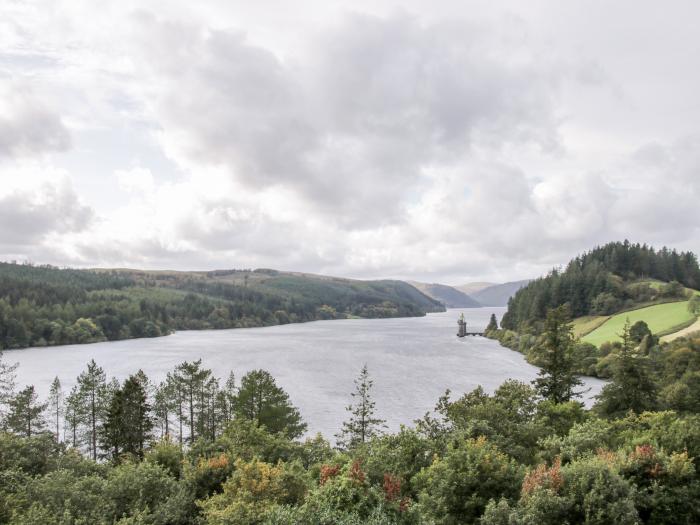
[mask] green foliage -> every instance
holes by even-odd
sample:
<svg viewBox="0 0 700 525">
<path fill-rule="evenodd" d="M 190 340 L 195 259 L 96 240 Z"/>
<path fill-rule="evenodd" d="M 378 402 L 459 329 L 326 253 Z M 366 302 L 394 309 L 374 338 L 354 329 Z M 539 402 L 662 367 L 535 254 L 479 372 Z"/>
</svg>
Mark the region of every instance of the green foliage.
<svg viewBox="0 0 700 525">
<path fill-rule="evenodd" d="M 562 306 L 549 311 L 544 325 L 543 340 L 539 351 L 540 357 L 539 361 L 541 368 L 537 378 L 534 382 L 535 388 L 539 395 L 556 403 L 564 403 L 579 395 L 574 389 L 583 384 L 576 374 L 576 365 L 573 358 L 573 349 L 574 343 L 569 311 L 567 306 Z"/>
<path fill-rule="evenodd" d="M 355 391 L 351 393 L 353 403 L 346 407 L 346 411 L 350 413 L 350 419 L 344 422 L 341 432 L 337 435 L 339 448 L 353 449 L 364 444 L 374 437 L 380 434 L 385 425 L 384 420 L 376 416 L 375 411 L 376 404 L 371 395 L 373 381 L 369 375 L 366 363 L 362 368 L 358 377 L 354 380 Z"/>
<path fill-rule="evenodd" d="M 138 337 L 156 337 L 170 333 L 174 330 L 249 327 L 355 316 L 368 317 L 422 316 L 427 312 L 445 310 L 441 304 L 401 281 L 357 281 L 264 271 L 184 272 L 99 271 L 60 269 L 52 267 L 0 263 L 0 349 L 93 342 Z"/>
<path fill-rule="evenodd" d="M 630 335 L 630 325 L 627 321 L 621 335 L 623 341 L 621 350 L 613 368 L 612 381 L 605 385 L 597 398 L 596 409 L 600 414 L 611 418 L 624 416 L 628 411 L 639 413 L 654 409 L 657 405 L 657 386 L 652 377 L 652 373 L 648 357 L 641 355 L 632 348 L 633 342 Z"/>
<path fill-rule="evenodd" d="M 146 445 L 151 436 L 153 421 L 150 414 L 150 406 L 147 399 L 146 386 L 143 379 L 137 375 L 133 375 L 124 381 L 123 386 L 112 393 L 101 432 L 101 444 L 104 449 L 110 451 L 112 458 L 116 460 L 123 454 L 132 455 L 141 458 L 144 453 Z"/>
<path fill-rule="evenodd" d="M 522 469 L 511 459 L 482 437 L 477 439 L 457 440 L 451 442 L 444 456 L 435 460 L 432 465 L 417 476 L 416 483 L 421 489 L 419 500 L 422 510 L 431 523 L 446 525 L 469 523 L 476 523 L 490 499 L 504 497 L 511 500 L 517 497 L 522 479 Z"/>
<path fill-rule="evenodd" d="M 9 401 L 9 412 L 4 422 L 7 429 L 18 434 L 30 437 L 45 430 L 46 426 L 46 422 L 43 414 L 47 407 L 47 403 L 39 403 L 37 395 L 33 386 L 27 386 Z"/>
<path fill-rule="evenodd" d="M 278 463 L 274 465 L 255 459 L 249 462 L 238 459 L 233 472 L 223 486 L 223 492 L 200 502 L 205 524 L 211 525 L 254 525 L 263 523 L 271 508 L 277 505 L 295 505 L 302 501 L 307 489 L 307 481 L 302 468 L 297 464 Z"/>
<path fill-rule="evenodd" d="M 694 294 L 689 301 L 687 307 L 689 312 L 694 315 L 700 315 L 700 294 Z"/>
<path fill-rule="evenodd" d="M 510 379 L 504 383 L 489 397 L 480 386 L 453 402 L 446 399 L 442 408 L 444 416 L 453 430 L 471 438 L 486 437 L 503 451 L 525 464 L 534 460 L 533 450 L 544 429 L 536 419 L 537 407 L 537 395 L 531 386 Z"/>
<path fill-rule="evenodd" d="M 240 388 L 235 402 L 235 412 L 237 416 L 263 426 L 273 433 L 281 432 L 292 439 L 302 435 L 306 427 L 297 408 L 292 405 L 286 392 L 276 385 L 274 378 L 267 372 L 263 370 L 255 370 L 247 373 L 242 379 Z"/>
<path fill-rule="evenodd" d="M 642 332 L 634 338 L 641 342 L 643 336 L 650 333 L 659 334 L 676 331 L 679 327 L 686 326 L 694 320 L 693 316 L 687 310 L 686 302 L 668 302 L 617 314 L 613 316 L 597 328 L 584 336 L 582 339 L 595 345 L 599 345 L 607 341 L 619 341 L 621 331 L 628 319 L 636 325 L 639 320 L 647 324 L 648 331 L 639 325 L 637 331 L 641 328 Z"/>
<path fill-rule="evenodd" d="M 485 330 L 485 332 L 492 332 L 496 330 L 498 330 L 498 322 L 496 316 L 492 313 L 488 324 Z"/>
<path fill-rule="evenodd" d="M 521 331 L 525 325 L 534 325 L 545 319 L 547 310 L 568 304 L 573 317 L 592 315 L 607 315 L 642 302 L 646 302 L 658 296 L 668 298 L 683 298 L 684 292 L 681 287 L 700 288 L 700 268 L 694 254 L 690 252 L 678 252 L 664 248 L 658 251 L 646 245 L 633 244 L 625 241 L 610 243 L 592 250 L 572 260 L 564 271 L 553 270 L 548 276 L 532 281 L 513 296 L 509 302 L 508 309 L 502 320 L 502 328 Z M 678 281 L 659 290 L 655 290 L 647 285 L 640 286 L 633 281 L 650 278 L 665 281 Z"/>
<path fill-rule="evenodd" d="M 629 334 L 630 338 L 633 342 L 637 344 L 641 343 L 643 339 L 647 336 L 651 336 L 653 335 L 647 323 L 643 320 L 639 320 L 632 324 L 629 330 Z"/>
<path fill-rule="evenodd" d="M 599 349 L 612 360 L 614 384 L 642 385 L 636 359 L 643 358 L 662 407 L 673 406 L 678 411 L 650 412 L 635 402 L 643 398 L 630 387 L 615 401 L 616 411 L 604 419 L 573 400 L 561 403 L 540 397 L 532 386 L 510 380 L 488 395 L 480 387 L 452 401 L 448 392 L 439 399 L 435 413 L 398 432 L 368 435 L 363 443 L 344 451 L 334 450 L 321 435 L 299 442 L 296 432 L 288 432 L 289 398 L 264 371 L 243 378 L 238 389 L 231 374 L 223 386 L 199 361 L 181 364 L 157 390 L 152 388 L 141 371 L 119 385 L 91 362 L 65 404 L 66 439 L 70 445 L 72 413 L 78 414 L 77 430 L 83 446 L 68 448 L 51 433 L 0 432 L 0 523 L 50 525 L 188 525 L 192 524 L 407 525 L 430 524 L 542 525 L 567 523 L 684 524 L 700 522 L 700 415 L 696 414 L 698 375 L 700 371 L 700 338 L 681 338 L 660 348 L 654 343 L 636 348 L 627 328 L 622 343 Z M 92 400 L 98 405 L 98 461 L 81 457 L 81 450 L 91 457 Z M 139 433 L 155 412 L 159 420 L 160 440 Z M 566 322 L 556 323 L 562 340 L 568 340 Z M 194 440 L 187 439 L 190 426 L 196 434 Z M 269 403 L 280 410 L 261 410 Z M 118 461 L 105 461 L 104 451 Z M 41 405 L 33 397 L 28 406 Z"/>
</svg>

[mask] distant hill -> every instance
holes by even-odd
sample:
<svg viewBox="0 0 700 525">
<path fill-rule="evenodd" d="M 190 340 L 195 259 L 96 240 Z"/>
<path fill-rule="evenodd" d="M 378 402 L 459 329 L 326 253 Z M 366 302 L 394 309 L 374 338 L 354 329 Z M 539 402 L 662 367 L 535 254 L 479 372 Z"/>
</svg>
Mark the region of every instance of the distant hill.
<svg viewBox="0 0 700 525">
<path fill-rule="evenodd" d="M 528 284 L 531 280 L 520 280 L 522 281 L 509 282 L 501 284 L 497 284 L 486 287 L 471 294 L 472 297 L 484 306 L 505 306 L 508 304 L 508 300 L 519 290 Z"/>
<path fill-rule="evenodd" d="M 459 290 L 451 286 L 435 283 L 430 284 L 411 281 L 410 283 L 423 293 L 434 299 L 439 301 L 449 308 L 476 308 L 482 306 L 478 301 Z"/>
<path fill-rule="evenodd" d="M 473 296 L 473 294 L 482 290 L 489 287 L 497 285 L 499 283 L 487 282 L 472 282 L 457 286 L 454 286 L 454 288 L 470 296 Z"/>
<path fill-rule="evenodd" d="M 525 327 L 532 326 L 545 318 L 548 310 L 567 303 L 573 318 L 588 316 L 605 316 L 659 302 L 686 299 L 684 287 L 696 290 L 700 287 L 700 268 L 696 256 L 691 252 L 680 252 L 666 248 L 657 250 L 645 244 L 633 244 L 626 240 L 622 242 L 613 242 L 595 248 L 571 260 L 564 270 L 554 269 L 546 276 L 532 281 L 518 291 L 511 301 L 502 321 L 502 327 L 511 330 L 521 330 Z"/>
<path fill-rule="evenodd" d="M 166 335 L 174 330 L 232 328 L 276 325 L 297 322 L 355 317 L 375 318 L 421 316 L 429 312 L 444 311 L 444 305 L 403 281 L 389 280 L 363 281 L 280 271 L 268 269 L 192 272 L 121 269 L 79 270 L 40 266 L 0 263 L 0 349 L 80 343 Z"/>
</svg>

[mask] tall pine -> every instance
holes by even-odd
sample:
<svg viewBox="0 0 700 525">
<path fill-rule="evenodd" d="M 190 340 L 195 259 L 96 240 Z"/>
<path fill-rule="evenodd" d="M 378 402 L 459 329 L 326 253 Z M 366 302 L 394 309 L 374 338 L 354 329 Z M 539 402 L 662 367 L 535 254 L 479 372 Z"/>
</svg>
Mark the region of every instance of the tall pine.
<svg viewBox="0 0 700 525">
<path fill-rule="evenodd" d="M 116 389 L 111 397 L 104 422 L 100 434 L 101 446 L 110 453 L 113 459 L 117 459 L 121 454 L 128 454 L 142 458 L 153 427 L 153 419 L 151 415 L 151 408 L 148 402 L 145 377 L 142 373 L 128 377 L 120 388 Z"/>
<path fill-rule="evenodd" d="M 109 398 L 109 391 L 106 380 L 106 376 L 102 368 L 98 366 L 94 359 L 89 362 L 85 371 L 80 374 L 77 381 L 78 385 L 78 397 L 83 403 L 79 413 L 83 416 L 81 423 L 87 428 L 89 446 L 93 460 L 97 460 L 98 438 L 98 432 L 100 427 L 104 420 Z"/>
<path fill-rule="evenodd" d="M 56 376 L 51 384 L 49 394 L 48 407 L 54 431 L 55 439 L 57 443 L 60 441 L 60 418 L 64 411 L 63 402 L 63 396 L 61 384 L 59 378 Z"/>
<path fill-rule="evenodd" d="M 27 386 L 11 399 L 9 406 L 9 411 L 6 421 L 6 425 L 9 430 L 17 434 L 28 438 L 44 430 L 46 425 L 43 413 L 48 405 L 39 403 L 34 386 Z"/>
<path fill-rule="evenodd" d="M 643 355 L 634 346 L 634 341 L 630 333 L 630 323 L 628 318 L 620 335 L 622 339 L 622 347 L 613 368 L 612 378 L 611 382 L 605 385 L 598 396 L 594 408 L 599 414 L 610 418 L 623 417 L 630 411 L 638 413 L 648 410 L 654 410 L 657 405 L 657 387 L 653 377 L 653 372 L 650 357 Z"/>
<path fill-rule="evenodd" d="M 556 403 L 567 402 L 583 393 L 575 389 L 583 384 L 575 372 L 575 361 L 573 355 L 573 346 L 574 342 L 572 325 L 570 321 L 570 314 L 567 304 L 548 311 L 544 327 L 544 333 L 539 347 L 540 365 L 541 369 L 533 384 L 539 395 Z"/>
<path fill-rule="evenodd" d="M 344 422 L 340 433 L 336 435 L 338 448 L 350 450 L 362 445 L 374 437 L 380 434 L 382 429 L 386 427 L 385 421 L 376 415 L 376 404 L 372 398 L 371 393 L 373 382 L 369 375 L 368 368 L 364 363 L 358 378 L 354 380 L 355 390 L 352 394 L 352 403 L 345 408 L 350 414 L 350 419 Z"/>
</svg>

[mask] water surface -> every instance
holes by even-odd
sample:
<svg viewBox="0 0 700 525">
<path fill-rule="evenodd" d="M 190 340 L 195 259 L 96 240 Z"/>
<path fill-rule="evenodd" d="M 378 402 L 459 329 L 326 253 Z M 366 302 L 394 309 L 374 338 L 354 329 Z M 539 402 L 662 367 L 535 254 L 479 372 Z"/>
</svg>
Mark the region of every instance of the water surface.
<svg viewBox="0 0 700 525">
<path fill-rule="evenodd" d="M 6 351 L 5 358 L 11 362 L 19 362 L 18 385 L 34 384 L 41 396 L 45 396 L 54 377 L 59 376 L 66 393 L 90 359 L 95 359 L 108 375 L 123 379 L 140 368 L 154 381 L 159 381 L 180 362 L 199 359 L 219 377 L 225 378 L 232 369 L 239 379 L 248 370 L 263 368 L 272 373 L 300 410 L 312 433 L 320 432 L 330 439 L 337 432 L 346 416 L 345 407 L 349 403 L 354 379 L 365 362 L 374 382 L 374 396 L 379 415 L 386 419 L 390 430 L 397 430 L 400 424 L 409 424 L 433 408 L 440 395 L 449 388 L 455 397 L 480 385 L 490 392 L 509 378 L 529 382 L 537 375 L 538 369 L 526 363 L 521 354 L 500 346 L 497 342 L 480 337 L 456 338 L 457 318 L 463 312 L 470 329 L 484 329 L 492 312 L 500 318 L 506 308 L 479 308 L 475 309 L 454 309 L 420 318 L 322 321 L 261 328 L 177 332 L 167 337 Z M 586 383 L 590 387 L 589 398 L 599 392 L 603 384 L 599 379 L 587 378 Z"/>
</svg>

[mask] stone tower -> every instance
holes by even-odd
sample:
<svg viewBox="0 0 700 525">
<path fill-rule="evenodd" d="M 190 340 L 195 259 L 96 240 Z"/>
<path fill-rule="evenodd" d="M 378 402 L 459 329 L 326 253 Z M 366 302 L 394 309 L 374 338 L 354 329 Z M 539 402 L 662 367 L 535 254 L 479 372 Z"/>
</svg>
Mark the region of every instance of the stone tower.
<svg viewBox="0 0 700 525">
<path fill-rule="evenodd" d="M 458 321 L 458 337 L 465 337 L 466 335 L 466 328 L 467 324 L 464 317 L 464 314 L 462 313 L 459 318 Z"/>
</svg>

